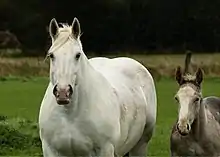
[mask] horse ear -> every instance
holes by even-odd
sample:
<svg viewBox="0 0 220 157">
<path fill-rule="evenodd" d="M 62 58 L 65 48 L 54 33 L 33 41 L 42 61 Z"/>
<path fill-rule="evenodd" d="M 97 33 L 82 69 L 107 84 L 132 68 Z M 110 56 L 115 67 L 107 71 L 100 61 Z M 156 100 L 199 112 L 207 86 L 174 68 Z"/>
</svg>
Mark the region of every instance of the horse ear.
<svg viewBox="0 0 220 157">
<path fill-rule="evenodd" d="M 80 36 L 81 32 L 80 24 L 78 19 L 75 17 L 72 23 L 72 33 L 74 38 L 76 39 Z"/>
<path fill-rule="evenodd" d="M 181 68 L 182 67 L 178 66 L 176 72 L 176 80 L 180 86 L 182 83 L 182 73 Z"/>
<path fill-rule="evenodd" d="M 201 68 L 198 68 L 197 72 L 196 73 L 196 81 L 199 86 L 202 82 L 203 80 L 203 72 Z"/>
<path fill-rule="evenodd" d="M 57 35 L 59 28 L 58 24 L 55 18 L 54 18 L 50 21 L 49 28 L 49 32 L 52 39 L 53 40 L 55 39 L 53 38 Z"/>
</svg>

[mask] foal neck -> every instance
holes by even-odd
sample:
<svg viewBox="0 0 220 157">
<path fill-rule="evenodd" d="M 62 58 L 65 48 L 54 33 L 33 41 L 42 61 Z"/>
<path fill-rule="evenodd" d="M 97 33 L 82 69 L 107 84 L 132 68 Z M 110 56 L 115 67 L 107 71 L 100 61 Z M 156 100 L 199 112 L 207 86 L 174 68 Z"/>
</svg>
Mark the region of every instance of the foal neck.
<svg viewBox="0 0 220 157">
<path fill-rule="evenodd" d="M 196 140 L 198 141 L 205 137 L 206 118 L 205 107 L 201 99 L 199 112 L 198 114 L 194 122 L 193 121 L 192 129 L 192 133 Z"/>
</svg>

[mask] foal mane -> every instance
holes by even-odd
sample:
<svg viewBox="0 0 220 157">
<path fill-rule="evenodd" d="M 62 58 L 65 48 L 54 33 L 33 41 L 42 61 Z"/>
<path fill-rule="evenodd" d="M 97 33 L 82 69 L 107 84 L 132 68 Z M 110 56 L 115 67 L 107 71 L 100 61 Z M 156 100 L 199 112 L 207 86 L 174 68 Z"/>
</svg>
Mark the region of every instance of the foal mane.
<svg viewBox="0 0 220 157">
<path fill-rule="evenodd" d="M 183 83 L 193 83 L 195 81 L 196 77 L 197 76 L 192 75 L 189 70 L 190 65 L 191 61 L 191 57 L 192 55 L 190 51 L 188 51 L 186 52 L 185 63 L 183 73 L 182 79 L 183 77 Z"/>
<path fill-rule="evenodd" d="M 180 88 L 182 88 L 184 86 L 189 85 L 193 87 L 194 89 L 198 91 L 199 89 L 200 91 L 200 85 L 198 84 L 196 78 L 197 80 L 196 75 L 194 75 L 190 73 L 190 69 L 191 59 L 192 55 L 190 51 L 188 51 L 186 52 L 185 63 L 183 72 L 182 74 L 179 66 L 179 72 L 180 73 L 179 76 L 180 77 L 182 78 L 179 80 L 182 80 L 178 83 L 180 83 Z"/>
<path fill-rule="evenodd" d="M 190 51 L 188 51 L 186 52 L 185 65 L 184 70 L 184 74 L 187 74 L 185 75 L 189 74 L 189 68 L 191 61 L 191 57 L 192 55 Z"/>
</svg>

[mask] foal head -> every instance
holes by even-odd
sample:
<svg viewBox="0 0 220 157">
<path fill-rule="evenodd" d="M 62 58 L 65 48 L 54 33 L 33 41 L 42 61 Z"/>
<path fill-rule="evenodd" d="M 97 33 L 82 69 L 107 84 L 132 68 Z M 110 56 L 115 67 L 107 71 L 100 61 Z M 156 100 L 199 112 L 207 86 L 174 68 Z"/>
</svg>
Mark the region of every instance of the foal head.
<svg viewBox="0 0 220 157">
<path fill-rule="evenodd" d="M 83 54 L 82 47 L 80 40 L 80 26 L 79 22 L 77 18 L 74 18 L 74 19 L 71 26 L 66 25 L 62 24 L 62 27 L 59 27 L 57 21 L 54 19 L 51 20 L 49 27 L 49 31 L 52 41 L 52 45 L 49 50 L 47 56 L 50 57 L 50 80 L 54 86 L 53 91 L 53 93 L 56 98 L 57 103 L 61 105 L 68 104 L 69 104 L 71 96 L 72 96 L 76 82 L 76 79 L 77 73 L 80 67 L 80 63 L 82 54 Z"/>
<path fill-rule="evenodd" d="M 189 74 L 188 69 L 190 62 L 191 56 L 192 55 L 188 53 L 185 60 L 185 69 L 183 73 L 180 67 L 177 68 L 176 75 L 176 81 L 177 81 L 179 85 L 179 89 L 175 96 L 176 101 L 179 105 L 179 113 L 178 117 L 177 128 L 178 132 L 182 135 L 186 135 L 189 134 L 192 125 L 199 113 L 201 101 L 202 99 L 201 89 L 201 85 L 203 78 L 203 73 L 201 69 L 199 67 L 198 69 L 194 75 Z"/>
</svg>

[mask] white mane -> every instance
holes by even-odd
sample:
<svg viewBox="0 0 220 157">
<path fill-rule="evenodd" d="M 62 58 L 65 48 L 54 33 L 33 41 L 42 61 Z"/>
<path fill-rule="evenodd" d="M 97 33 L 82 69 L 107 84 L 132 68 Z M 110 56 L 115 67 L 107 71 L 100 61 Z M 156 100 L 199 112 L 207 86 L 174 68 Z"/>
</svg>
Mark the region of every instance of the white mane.
<svg viewBox="0 0 220 157">
<path fill-rule="evenodd" d="M 68 26 L 70 25 L 64 23 L 60 23 L 62 27 L 59 27 L 58 33 L 55 38 L 53 42 L 52 41 L 52 45 L 49 50 L 48 53 L 50 53 L 58 49 L 59 48 L 69 40 L 72 40 L 74 43 L 74 41 L 78 43 L 79 43 L 80 47 L 82 47 L 82 45 L 80 39 L 80 34 L 79 37 L 77 39 L 73 38 L 72 33 L 72 26 Z"/>
</svg>

